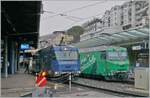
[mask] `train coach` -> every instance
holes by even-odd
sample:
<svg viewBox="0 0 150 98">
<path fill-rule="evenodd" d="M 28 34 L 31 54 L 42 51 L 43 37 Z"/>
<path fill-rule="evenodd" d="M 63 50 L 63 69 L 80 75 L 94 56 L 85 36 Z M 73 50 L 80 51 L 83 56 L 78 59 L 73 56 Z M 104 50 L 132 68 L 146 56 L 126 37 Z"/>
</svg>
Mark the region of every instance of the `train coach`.
<svg viewBox="0 0 150 98">
<path fill-rule="evenodd" d="M 66 73 L 73 73 L 78 74 L 80 71 L 80 64 L 79 53 L 78 48 L 72 47 L 74 46 L 62 45 L 54 45 L 50 46 L 46 48 L 42 49 L 38 51 L 37 51 L 33 57 L 32 72 L 37 73 L 41 71 L 41 70 L 45 72 L 46 74 L 46 76 L 51 77 L 56 77 Z"/>
<path fill-rule="evenodd" d="M 108 80 L 122 80 L 127 79 L 128 75 L 127 74 L 129 70 L 129 60 L 127 54 L 127 49 L 122 47 L 108 46 L 99 46 L 101 47 L 88 48 L 84 49 L 80 49 L 80 58 L 81 76 L 88 77 L 100 78 L 100 77 L 105 79 Z"/>
</svg>

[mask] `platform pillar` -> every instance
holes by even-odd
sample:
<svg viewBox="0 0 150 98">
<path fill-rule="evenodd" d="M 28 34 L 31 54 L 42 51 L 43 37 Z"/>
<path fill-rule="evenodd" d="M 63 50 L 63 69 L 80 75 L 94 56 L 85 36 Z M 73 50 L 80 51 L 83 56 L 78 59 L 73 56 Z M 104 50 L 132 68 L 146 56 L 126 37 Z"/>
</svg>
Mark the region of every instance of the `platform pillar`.
<svg viewBox="0 0 150 98">
<path fill-rule="evenodd" d="M 8 39 L 9 38 L 5 37 L 5 43 L 4 41 L 5 45 L 4 47 L 5 53 L 4 52 L 5 57 L 5 61 L 4 59 L 5 62 L 4 64 L 5 66 L 5 76 L 7 79 L 8 75 Z"/>
</svg>

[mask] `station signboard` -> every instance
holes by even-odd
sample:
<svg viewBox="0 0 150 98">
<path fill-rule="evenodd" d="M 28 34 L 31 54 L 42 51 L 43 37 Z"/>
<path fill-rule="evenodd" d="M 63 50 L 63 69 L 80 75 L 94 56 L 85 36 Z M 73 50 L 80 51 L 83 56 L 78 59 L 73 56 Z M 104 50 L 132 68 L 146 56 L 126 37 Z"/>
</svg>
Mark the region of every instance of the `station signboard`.
<svg viewBox="0 0 150 98">
<path fill-rule="evenodd" d="M 141 46 L 140 45 L 138 46 L 132 46 L 132 50 L 141 50 Z"/>
<path fill-rule="evenodd" d="M 149 43 L 145 42 L 144 43 L 140 43 L 142 44 L 132 46 L 132 50 L 140 50 L 145 49 L 149 49 Z"/>
<path fill-rule="evenodd" d="M 21 44 L 20 47 L 21 50 L 25 50 L 30 49 L 30 48 L 29 44 L 23 43 L 25 44 Z"/>
</svg>

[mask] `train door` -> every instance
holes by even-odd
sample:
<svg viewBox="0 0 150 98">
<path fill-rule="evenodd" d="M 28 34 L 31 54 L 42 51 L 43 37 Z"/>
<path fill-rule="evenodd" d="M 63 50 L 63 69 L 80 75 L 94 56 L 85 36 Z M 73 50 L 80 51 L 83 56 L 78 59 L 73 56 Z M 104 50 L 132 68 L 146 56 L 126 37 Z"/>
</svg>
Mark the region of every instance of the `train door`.
<svg viewBox="0 0 150 98">
<path fill-rule="evenodd" d="M 100 61 L 101 59 L 100 66 L 101 70 L 100 70 L 102 75 L 105 76 L 106 74 L 108 65 L 106 63 L 106 51 L 101 51 L 100 54 L 101 52 Z"/>
</svg>

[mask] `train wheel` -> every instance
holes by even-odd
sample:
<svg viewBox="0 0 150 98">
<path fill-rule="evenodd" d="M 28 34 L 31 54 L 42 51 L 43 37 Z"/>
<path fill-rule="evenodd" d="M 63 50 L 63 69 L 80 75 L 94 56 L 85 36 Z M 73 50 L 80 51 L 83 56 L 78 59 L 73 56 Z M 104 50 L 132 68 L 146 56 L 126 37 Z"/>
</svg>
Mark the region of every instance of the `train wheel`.
<svg viewBox="0 0 150 98">
<path fill-rule="evenodd" d="M 108 81 L 112 80 L 113 79 L 109 76 L 105 76 L 105 80 Z"/>
<path fill-rule="evenodd" d="M 123 81 L 127 81 L 128 79 L 128 75 L 123 75 Z"/>
</svg>

